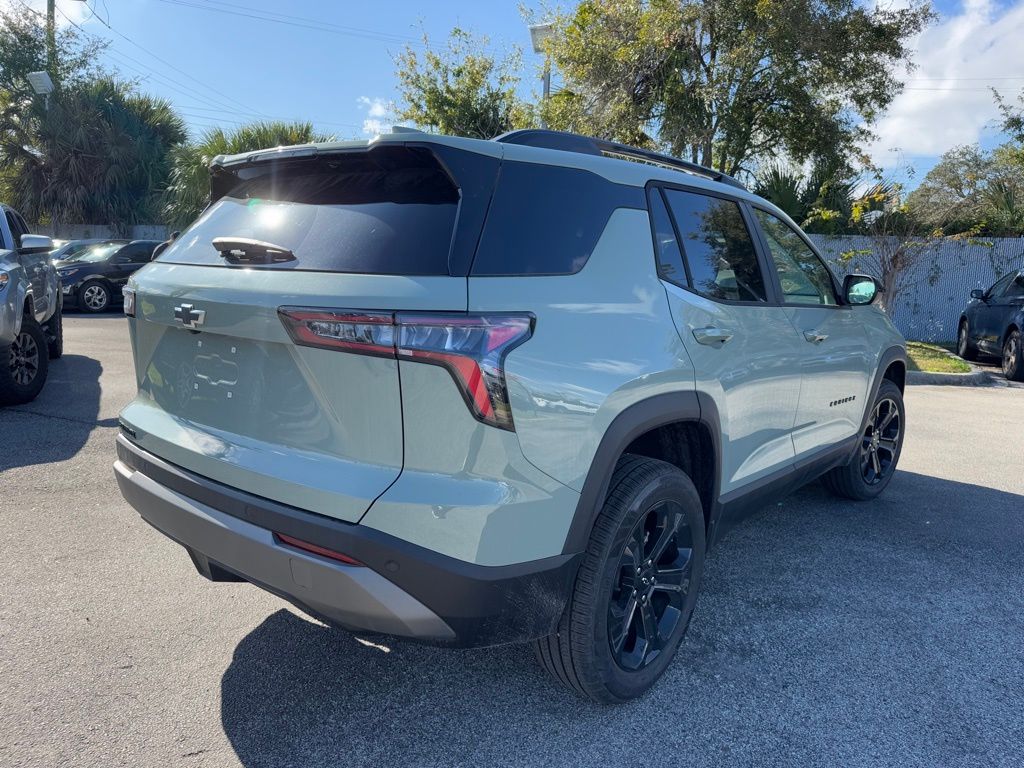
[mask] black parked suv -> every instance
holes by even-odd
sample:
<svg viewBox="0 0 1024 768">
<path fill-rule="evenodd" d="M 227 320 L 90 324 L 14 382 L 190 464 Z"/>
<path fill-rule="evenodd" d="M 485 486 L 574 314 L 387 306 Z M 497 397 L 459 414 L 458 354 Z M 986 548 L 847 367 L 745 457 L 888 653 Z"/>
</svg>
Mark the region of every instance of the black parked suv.
<svg viewBox="0 0 1024 768">
<path fill-rule="evenodd" d="M 138 269 L 151 261 L 153 251 L 160 241 L 154 240 L 107 240 L 79 252 L 56 264 L 60 277 L 66 306 L 74 306 L 85 312 L 98 313 L 109 309 L 112 304 L 121 299 L 121 292 L 129 277 Z"/>
<path fill-rule="evenodd" d="M 1016 270 L 1002 277 L 987 290 L 976 289 L 971 292 L 972 301 L 968 304 L 961 317 L 958 330 L 958 354 L 964 359 L 975 360 L 981 355 L 1000 357 L 1004 374 L 1009 380 L 1024 381 L 1024 348 L 1021 337 L 1024 330 L 1024 270 Z"/>
</svg>

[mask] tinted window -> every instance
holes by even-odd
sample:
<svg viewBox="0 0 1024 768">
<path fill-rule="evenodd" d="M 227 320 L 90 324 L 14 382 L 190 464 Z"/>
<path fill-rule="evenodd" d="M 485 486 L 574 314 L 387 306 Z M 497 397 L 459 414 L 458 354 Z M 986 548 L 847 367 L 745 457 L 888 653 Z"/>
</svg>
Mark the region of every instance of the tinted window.
<svg viewBox="0 0 1024 768">
<path fill-rule="evenodd" d="M 1024 296 L 1024 274 L 1018 274 L 1003 292 L 1003 297 L 1008 298 L 1012 298 Z"/>
<path fill-rule="evenodd" d="M 122 262 L 141 263 L 148 262 L 155 244 L 148 242 L 141 242 L 128 245 L 117 254 L 117 260 Z"/>
<path fill-rule="evenodd" d="M 688 280 L 680 249 L 676 237 L 661 191 L 653 188 L 650 195 L 650 213 L 655 244 L 655 253 L 660 277 L 681 286 L 688 286 Z"/>
<path fill-rule="evenodd" d="M 234 185 L 160 255 L 157 261 L 211 265 L 226 264 L 211 242 L 218 237 L 252 238 L 292 250 L 296 260 L 260 266 L 266 268 L 385 274 L 448 275 L 448 259 L 459 202 L 459 191 L 431 153 L 419 148 L 388 147 L 368 152 L 324 156 L 320 159 L 258 164 L 238 169 Z"/>
<path fill-rule="evenodd" d="M 755 213 L 768 245 L 769 253 L 779 278 L 784 302 L 789 303 L 825 305 L 838 305 L 831 276 L 827 268 L 796 231 L 785 222 L 773 215 L 756 208 Z"/>
<path fill-rule="evenodd" d="M 694 290 L 712 299 L 735 301 L 766 301 L 765 285 L 752 239 L 743 220 L 738 204 L 734 201 L 666 188 L 665 195 L 675 221 Z"/>
<path fill-rule="evenodd" d="M 12 248 L 20 248 L 22 235 L 26 233 L 27 230 L 22 227 L 18 217 L 7 211 L 6 216 L 7 223 L 14 240 Z"/>
<path fill-rule="evenodd" d="M 986 294 L 989 298 L 996 298 L 1002 295 L 1004 291 L 1014 277 L 1015 273 L 1011 273 L 1004 276 L 989 288 Z"/>
<path fill-rule="evenodd" d="M 612 212 L 619 207 L 646 208 L 643 189 L 616 184 L 585 170 L 528 163 L 505 162 L 502 166 L 472 270 L 472 275 L 572 274 L 582 269 L 603 232 Z"/>
</svg>

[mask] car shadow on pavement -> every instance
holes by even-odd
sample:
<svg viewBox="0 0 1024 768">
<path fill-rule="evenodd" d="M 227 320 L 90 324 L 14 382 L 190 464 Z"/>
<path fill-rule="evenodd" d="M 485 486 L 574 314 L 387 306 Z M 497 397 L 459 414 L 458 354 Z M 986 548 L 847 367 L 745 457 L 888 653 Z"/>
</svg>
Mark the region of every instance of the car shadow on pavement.
<svg viewBox="0 0 1024 768">
<path fill-rule="evenodd" d="M 280 609 L 241 640 L 221 681 L 222 726 L 243 766 L 317 765 L 868 765 L 1009 764 L 1024 730 L 1018 718 L 1024 674 L 1024 590 L 1019 589 L 1024 560 L 1024 495 L 901 471 L 883 497 L 865 505 L 833 499 L 816 483 L 767 508 L 726 536 L 709 558 L 704 587 L 690 631 L 665 679 L 644 698 L 620 707 L 595 706 L 557 687 L 540 672 L 527 645 L 473 650 L 445 650 L 388 640 L 362 640 Z"/>
<path fill-rule="evenodd" d="M 4 435 L 0 449 L 0 471 L 19 467 L 67 460 L 80 452 L 94 428 L 117 426 L 117 419 L 98 420 L 101 394 L 100 377 L 103 370 L 101 363 L 90 357 L 66 354 L 59 359 L 50 361 L 46 385 L 34 401 L 23 405 L 0 408 L 0 434 Z"/>
</svg>

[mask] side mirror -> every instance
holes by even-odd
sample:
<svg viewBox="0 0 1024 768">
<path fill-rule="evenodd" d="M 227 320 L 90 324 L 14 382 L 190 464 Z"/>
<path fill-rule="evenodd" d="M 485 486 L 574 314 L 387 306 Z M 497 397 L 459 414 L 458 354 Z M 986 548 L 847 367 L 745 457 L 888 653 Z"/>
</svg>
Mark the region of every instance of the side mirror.
<svg viewBox="0 0 1024 768">
<path fill-rule="evenodd" d="M 28 234 L 24 234 L 21 238 L 20 246 L 18 250 L 23 253 L 31 253 L 48 252 L 54 249 L 54 245 L 51 237 L 43 235 Z"/>
<path fill-rule="evenodd" d="M 970 296 L 972 299 L 983 300 L 985 299 L 985 291 L 981 289 L 974 289 L 970 292 Z"/>
<path fill-rule="evenodd" d="M 875 278 L 868 275 L 858 274 L 846 275 L 844 281 L 843 290 L 847 302 L 852 305 L 870 305 L 882 291 L 882 286 Z"/>
</svg>

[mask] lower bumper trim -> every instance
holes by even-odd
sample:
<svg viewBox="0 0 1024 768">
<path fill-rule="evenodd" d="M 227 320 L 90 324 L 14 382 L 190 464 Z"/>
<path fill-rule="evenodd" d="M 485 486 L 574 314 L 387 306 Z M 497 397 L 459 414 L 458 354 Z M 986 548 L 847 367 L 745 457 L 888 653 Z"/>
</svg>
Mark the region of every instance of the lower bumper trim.
<svg viewBox="0 0 1024 768">
<path fill-rule="evenodd" d="M 117 437 L 118 460 L 114 470 L 123 495 L 148 523 L 187 548 L 201 574 L 219 581 L 236 575 L 287 599 L 309 614 L 346 628 L 395 635 L 433 644 L 472 647 L 532 640 L 554 632 L 572 590 L 581 554 L 568 554 L 506 566 L 482 566 L 452 558 L 376 530 L 283 505 L 195 475 L 145 451 L 123 434 Z M 275 540 L 274 532 L 350 556 L 367 567 L 350 566 L 286 546 Z"/>
</svg>

